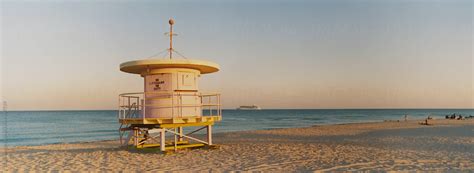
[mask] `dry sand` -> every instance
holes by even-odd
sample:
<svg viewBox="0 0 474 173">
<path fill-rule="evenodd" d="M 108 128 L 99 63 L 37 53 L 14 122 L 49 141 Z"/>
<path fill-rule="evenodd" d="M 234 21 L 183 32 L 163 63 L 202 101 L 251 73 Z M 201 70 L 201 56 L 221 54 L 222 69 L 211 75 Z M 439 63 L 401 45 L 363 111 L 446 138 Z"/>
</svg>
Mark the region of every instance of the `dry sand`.
<svg viewBox="0 0 474 173">
<path fill-rule="evenodd" d="M 446 172 L 457 171 L 474 171 L 474 119 L 469 120 L 432 120 L 433 126 L 418 125 L 418 121 L 365 123 L 336 125 L 328 125 L 299 128 L 237 132 L 215 134 L 214 141 L 221 146 L 217 149 L 205 149 L 183 150 L 170 154 L 133 152 L 120 148 L 117 141 L 103 141 L 91 143 L 59 144 L 39 146 L 28 146 L 3 148 L 2 167 L 4 171 L 92 171 L 176 171 L 180 172 L 241 171 L 285 172 L 340 171 L 358 171 L 375 170 L 388 171 L 413 170 Z"/>
</svg>

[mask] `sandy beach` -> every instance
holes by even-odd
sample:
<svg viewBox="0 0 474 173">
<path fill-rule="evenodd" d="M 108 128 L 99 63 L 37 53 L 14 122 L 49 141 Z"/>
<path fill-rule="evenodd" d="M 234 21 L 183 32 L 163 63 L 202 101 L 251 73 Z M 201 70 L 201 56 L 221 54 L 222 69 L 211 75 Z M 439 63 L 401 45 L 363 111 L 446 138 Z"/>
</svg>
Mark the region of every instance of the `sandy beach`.
<svg viewBox="0 0 474 173">
<path fill-rule="evenodd" d="M 46 145 L 40 146 L 23 146 L 2 148 L 2 167 L 3 171 L 104 171 L 199 171 L 204 172 L 215 171 L 219 172 L 229 171 L 300 172 L 325 171 L 356 171 L 379 170 L 388 171 L 413 170 L 446 172 L 447 171 L 474 171 L 474 119 L 468 120 L 432 120 L 430 126 L 418 125 L 419 119 L 406 122 L 382 122 L 333 125 L 325 125 L 301 128 L 263 130 L 214 134 L 215 143 L 220 146 L 216 149 L 204 149 L 184 150 L 167 154 L 130 151 L 120 147 L 118 141 L 106 141 L 82 143 Z"/>
</svg>

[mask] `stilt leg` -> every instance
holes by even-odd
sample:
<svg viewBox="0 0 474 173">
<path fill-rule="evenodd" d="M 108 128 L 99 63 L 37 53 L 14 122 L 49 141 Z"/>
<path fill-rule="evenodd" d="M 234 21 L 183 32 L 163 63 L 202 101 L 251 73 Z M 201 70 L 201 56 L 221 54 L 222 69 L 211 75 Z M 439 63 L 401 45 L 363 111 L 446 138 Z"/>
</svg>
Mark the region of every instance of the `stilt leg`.
<svg viewBox="0 0 474 173">
<path fill-rule="evenodd" d="M 211 145 L 212 145 L 212 127 L 213 126 L 209 125 L 207 127 L 207 136 L 208 144 Z"/>
<path fill-rule="evenodd" d="M 138 130 L 139 131 L 137 127 L 136 126 L 133 130 L 134 136 L 134 146 L 137 147 L 138 145 L 138 132 L 139 134 Z"/>
<path fill-rule="evenodd" d="M 182 142 L 183 140 L 183 127 L 178 127 L 178 131 L 180 135 L 179 134 L 179 138 L 178 141 Z"/>
<path fill-rule="evenodd" d="M 160 142 L 160 150 L 164 152 L 165 150 L 165 129 L 161 128 L 163 129 L 160 129 L 160 139 L 161 137 Z"/>
<path fill-rule="evenodd" d="M 172 135 L 174 136 L 174 150 L 176 153 L 177 149 L 178 137 L 176 133 L 178 133 L 177 132 L 177 128 L 174 128 L 174 133 L 176 134 Z"/>
</svg>

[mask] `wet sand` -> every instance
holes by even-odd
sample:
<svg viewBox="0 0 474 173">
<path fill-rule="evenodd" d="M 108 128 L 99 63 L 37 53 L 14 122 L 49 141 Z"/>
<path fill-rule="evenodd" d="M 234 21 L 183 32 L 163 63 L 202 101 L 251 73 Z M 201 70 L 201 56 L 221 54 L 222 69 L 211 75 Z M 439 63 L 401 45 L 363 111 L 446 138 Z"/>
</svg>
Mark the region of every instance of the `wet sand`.
<svg viewBox="0 0 474 173">
<path fill-rule="evenodd" d="M 317 126 L 302 128 L 279 129 L 224 133 L 214 134 L 214 143 L 219 144 L 219 149 L 205 149 L 183 150 L 169 154 L 133 152 L 119 147 L 118 141 L 106 141 L 83 143 L 46 145 L 42 146 L 27 146 L 2 148 L 2 170 L 7 171 L 105 171 L 188 171 L 204 172 L 215 171 L 219 172 L 228 171 L 301 172 L 326 171 L 364 171 L 369 170 L 392 171 L 437 171 L 441 172 L 452 171 L 474 171 L 474 119 L 468 120 L 432 120 L 433 126 L 419 125 L 419 121 L 397 122 L 383 122 Z"/>
</svg>

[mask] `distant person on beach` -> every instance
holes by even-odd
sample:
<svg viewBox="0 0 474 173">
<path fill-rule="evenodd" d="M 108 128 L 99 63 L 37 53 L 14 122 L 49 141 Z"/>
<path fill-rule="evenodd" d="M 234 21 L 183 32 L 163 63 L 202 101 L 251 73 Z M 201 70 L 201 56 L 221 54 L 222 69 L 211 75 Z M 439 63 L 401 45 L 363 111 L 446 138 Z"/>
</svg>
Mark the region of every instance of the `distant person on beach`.
<svg viewBox="0 0 474 173">
<path fill-rule="evenodd" d="M 427 118 L 423 121 L 425 122 L 419 122 L 420 125 L 432 125 L 428 123 L 430 122 L 428 120 L 430 119 Z"/>
<path fill-rule="evenodd" d="M 455 119 L 456 118 L 456 114 L 455 113 L 451 115 L 450 119 Z"/>
<path fill-rule="evenodd" d="M 408 115 L 406 113 L 404 116 L 404 121 L 406 122 L 408 119 Z"/>
</svg>

